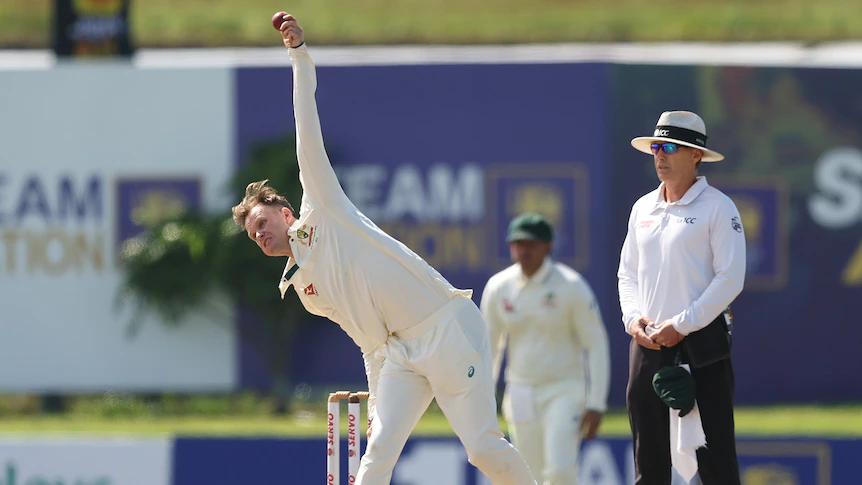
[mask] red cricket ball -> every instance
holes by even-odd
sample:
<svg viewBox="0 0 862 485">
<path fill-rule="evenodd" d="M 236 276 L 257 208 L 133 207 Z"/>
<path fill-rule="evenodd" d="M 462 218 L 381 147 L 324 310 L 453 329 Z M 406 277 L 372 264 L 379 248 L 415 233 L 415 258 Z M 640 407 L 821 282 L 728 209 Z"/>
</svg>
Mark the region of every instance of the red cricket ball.
<svg viewBox="0 0 862 485">
<path fill-rule="evenodd" d="M 278 12 L 272 16 L 272 23 L 273 27 L 277 30 L 280 30 L 281 26 L 283 22 L 283 17 L 288 14 L 287 13 L 282 11 L 283 12 Z"/>
</svg>

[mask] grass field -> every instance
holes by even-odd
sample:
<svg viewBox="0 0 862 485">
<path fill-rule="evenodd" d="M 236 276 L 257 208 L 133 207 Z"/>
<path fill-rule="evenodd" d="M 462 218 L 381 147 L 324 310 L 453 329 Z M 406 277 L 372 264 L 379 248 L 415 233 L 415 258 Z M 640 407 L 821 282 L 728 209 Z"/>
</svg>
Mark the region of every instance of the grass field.
<svg viewBox="0 0 862 485">
<path fill-rule="evenodd" d="M 529 0 L 255 0 L 131 0 L 132 32 L 137 44 L 142 47 L 271 45 L 279 42 L 269 23 L 270 15 L 279 10 L 288 10 L 300 18 L 313 44 L 382 44 L 405 43 L 461 44 L 492 43 L 659 41 L 756 41 L 799 40 L 809 42 L 862 39 L 862 2 L 855 0 L 757 0 Z M 18 47 L 41 48 L 50 46 L 51 0 L 1 0 L 0 5 L 0 48 Z"/>
<path fill-rule="evenodd" d="M 140 435 L 253 436 L 310 437 L 324 435 L 326 419 L 324 409 L 310 411 L 301 411 L 286 417 L 256 416 L 145 416 L 97 417 L 75 414 L 59 416 L 12 416 L 0 417 L 0 435 L 28 434 Z M 782 406 L 759 408 L 739 408 L 736 412 L 737 432 L 739 436 L 769 437 L 806 436 L 842 438 L 862 438 L 862 405 L 850 406 Z M 449 436 L 453 434 L 443 414 L 429 410 L 420 422 L 414 434 L 418 436 Z M 601 437 L 623 437 L 629 435 L 629 425 L 624 412 L 610 412 L 603 421 Z"/>
</svg>

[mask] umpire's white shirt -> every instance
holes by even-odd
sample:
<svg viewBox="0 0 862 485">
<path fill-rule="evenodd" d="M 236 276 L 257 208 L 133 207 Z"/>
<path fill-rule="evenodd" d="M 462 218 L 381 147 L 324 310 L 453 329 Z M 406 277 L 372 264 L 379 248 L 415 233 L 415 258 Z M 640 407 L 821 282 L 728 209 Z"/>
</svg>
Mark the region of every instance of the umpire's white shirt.
<svg viewBox="0 0 862 485">
<path fill-rule="evenodd" d="M 384 344 L 390 334 L 416 326 L 433 315 L 435 319 L 457 310 L 461 302 L 468 301 L 473 291 L 456 289 L 425 261 L 404 245 L 382 231 L 353 205 L 342 190 L 325 151 L 314 94 L 316 89 L 316 72 L 305 45 L 289 49 L 294 79 L 294 109 L 296 121 L 297 151 L 303 194 L 299 218 L 289 229 L 290 244 L 294 257 L 289 259 L 279 286 L 282 296 L 292 284 L 303 305 L 310 313 L 328 318 L 340 325 L 366 355 Z M 288 270 L 297 263 L 300 269 L 288 279 Z M 374 369 L 369 369 L 369 381 L 375 380 Z"/>
<path fill-rule="evenodd" d="M 730 198 L 713 187 L 709 186 L 705 177 L 700 176 L 679 201 L 669 203 L 664 200 L 664 182 L 655 190 L 641 197 L 633 206 L 628 224 L 628 232 L 622 249 L 618 274 L 619 295 L 623 319 L 627 333 L 635 319 L 644 316 L 651 319 L 657 324 L 670 319 L 678 332 L 685 335 L 703 328 L 718 316 L 736 297 L 742 290 L 745 276 L 745 239 L 739 212 Z"/>
<path fill-rule="evenodd" d="M 530 279 L 524 275 L 519 265 L 515 264 L 491 277 L 483 292 L 480 306 L 488 324 L 496 379 L 508 339 L 508 360 L 505 376 L 507 384 L 535 386 L 567 380 L 586 382 L 586 408 L 605 412 L 610 378 L 607 335 L 593 291 L 579 273 L 564 264 L 546 258 L 537 272 Z"/>
</svg>

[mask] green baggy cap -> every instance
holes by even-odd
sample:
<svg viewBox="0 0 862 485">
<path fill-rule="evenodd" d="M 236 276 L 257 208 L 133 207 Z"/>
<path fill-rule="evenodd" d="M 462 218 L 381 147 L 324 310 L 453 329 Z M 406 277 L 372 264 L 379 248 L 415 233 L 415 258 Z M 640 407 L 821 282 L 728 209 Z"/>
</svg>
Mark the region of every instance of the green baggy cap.
<svg viewBox="0 0 862 485">
<path fill-rule="evenodd" d="M 672 367 L 662 367 L 654 376 L 652 382 L 654 390 L 663 402 L 672 409 L 676 409 L 680 411 L 679 416 L 683 417 L 693 409 L 696 401 L 696 388 L 694 380 L 691 374 L 682 367 L 674 366 Z"/>
<path fill-rule="evenodd" d="M 512 242 L 522 240 L 535 240 L 549 242 L 553 240 L 553 229 L 549 222 L 539 214 L 535 213 L 525 213 L 518 216 L 511 221 L 508 227 L 507 242 Z"/>
</svg>

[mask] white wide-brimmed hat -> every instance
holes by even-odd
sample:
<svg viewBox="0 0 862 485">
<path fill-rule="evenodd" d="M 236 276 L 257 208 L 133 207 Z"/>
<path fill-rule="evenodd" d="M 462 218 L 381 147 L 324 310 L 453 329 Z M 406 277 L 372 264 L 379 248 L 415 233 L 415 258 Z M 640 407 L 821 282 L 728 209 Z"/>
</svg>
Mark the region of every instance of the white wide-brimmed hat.
<svg viewBox="0 0 862 485">
<path fill-rule="evenodd" d="M 705 124 L 701 117 L 690 111 L 669 111 L 662 113 L 656 125 L 653 136 L 638 137 L 631 140 L 631 145 L 636 149 L 645 153 L 652 154 L 650 145 L 655 142 L 670 142 L 703 150 L 702 162 L 717 162 L 724 159 L 723 155 L 713 150 L 706 148 L 706 142 L 707 138 Z"/>
</svg>

